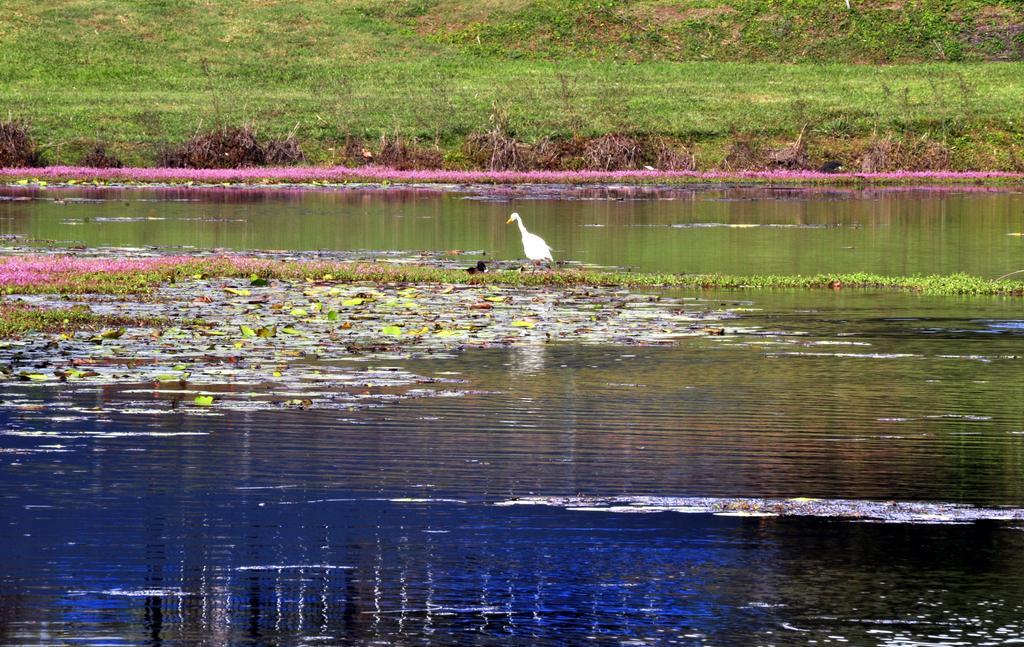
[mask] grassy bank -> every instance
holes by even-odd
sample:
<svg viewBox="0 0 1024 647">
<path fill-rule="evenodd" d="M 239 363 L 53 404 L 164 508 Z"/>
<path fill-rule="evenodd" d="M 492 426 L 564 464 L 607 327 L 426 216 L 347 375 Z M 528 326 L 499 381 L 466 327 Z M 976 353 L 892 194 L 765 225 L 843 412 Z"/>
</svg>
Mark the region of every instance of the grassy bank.
<svg viewBox="0 0 1024 647">
<path fill-rule="evenodd" d="M 496 106 L 508 115 L 508 135 L 526 143 L 619 133 L 670 138 L 672 145 L 693 154 L 698 169 L 751 167 L 734 154 L 737 143 L 768 148 L 792 142 L 804 129 L 810 168 L 830 159 L 852 166 L 881 139 L 916 151 L 901 166 L 958 169 L 1024 170 L 1024 64 L 981 61 L 1021 59 L 1015 28 L 1024 22 L 1019 3 L 921 0 L 903 3 L 853 2 L 854 10 L 804 1 L 782 3 L 716 2 L 694 7 L 677 2 L 529 1 L 472 3 L 454 0 L 263 3 L 239 1 L 118 4 L 96 0 L 51 5 L 11 0 L 0 28 L 0 102 L 15 117 L 27 119 L 47 163 L 76 163 L 98 141 L 129 165 L 154 165 L 161 150 L 207 128 L 251 122 L 266 137 L 294 133 L 312 164 L 345 162 L 346 142 L 363 141 L 373 150 L 382 133 L 400 136 L 436 152 L 442 166 L 457 169 L 475 166 L 464 145 L 468 135 L 488 130 Z M 862 66 L 849 61 L 894 63 L 886 66 Z"/>
</svg>

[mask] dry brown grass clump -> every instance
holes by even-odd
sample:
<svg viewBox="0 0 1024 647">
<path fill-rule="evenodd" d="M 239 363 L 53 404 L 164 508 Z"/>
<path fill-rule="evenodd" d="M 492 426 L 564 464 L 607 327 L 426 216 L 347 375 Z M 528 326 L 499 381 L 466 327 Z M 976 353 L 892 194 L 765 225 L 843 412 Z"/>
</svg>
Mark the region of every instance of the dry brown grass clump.
<svg viewBox="0 0 1024 647">
<path fill-rule="evenodd" d="M 266 151 L 257 138 L 255 130 L 249 125 L 241 127 L 226 127 L 203 133 L 199 133 L 180 146 L 166 150 L 160 154 L 158 164 L 166 167 L 209 169 L 214 168 L 234 168 L 260 166 L 266 163 Z"/>
<path fill-rule="evenodd" d="M 806 128 L 802 128 L 795 142 L 779 148 L 772 150 L 768 153 L 768 159 L 771 166 L 778 169 L 798 170 L 807 168 L 809 163 L 805 135 Z"/>
<path fill-rule="evenodd" d="M 42 160 L 35 141 L 31 138 L 27 125 L 17 121 L 9 120 L 0 122 L 0 167 L 37 167 L 42 165 Z"/>
<path fill-rule="evenodd" d="M 737 133 L 733 135 L 728 151 L 724 159 L 724 165 L 726 169 L 731 171 L 750 170 L 761 170 L 767 167 L 768 161 L 768 155 L 763 149 L 760 143 L 749 134 Z"/>
<path fill-rule="evenodd" d="M 877 172 L 897 168 L 898 144 L 890 138 L 874 138 L 864 152 L 860 160 L 861 171 L 868 173 Z"/>
<path fill-rule="evenodd" d="M 648 165 L 652 161 L 649 148 L 645 141 L 628 135 L 608 134 L 588 140 L 585 145 L 583 153 L 585 164 L 588 169 L 612 171 L 617 170 L 633 170 Z"/>
<path fill-rule="evenodd" d="M 241 127 L 225 127 L 197 134 L 180 146 L 165 149 L 158 155 L 158 165 L 167 167 L 207 169 L 224 168 L 239 168 L 268 165 L 288 165 L 305 162 L 305 155 L 293 133 L 282 139 L 272 139 L 264 142 L 260 140 L 254 127 L 246 125 Z"/>
<path fill-rule="evenodd" d="M 574 137 L 567 139 L 543 139 L 530 149 L 530 161 L 532 168 L 540 170 L 580 170 L 585 168 L 584 152 L 586 145 L 586 139 Z"/>
<path fill-rule="evenodd" d="M 405 137 L 396 131 L 390 134 L 382 133 L 376 145 L 368 143 L 360 136 L 346 135 L 344 145 L 338 154 L 342 164 L 351 167 L 364 166 L 370 164 L 386 166 L 401 170 L 439 169 L 443 164 L 443 156 L 439 148 L 421 146 L 418 139 Z"/>
<path fill-rule="evenodd" d="M 675 146 L 664 138 L 642 138 L 621 134 L 611 134 L 593 138 L 574 137 L 568 138 L 545 138 L 532 145 L 521 143 L 513 137 L 499 124 L 486 133 L 477 133 L 468 138 L 465 147 L 468 156 L 477 166 L 491 170 L 600 170 L 607 171 L 655 168 L 662 170 L 691 170 L 695 168 L 695 157 L 685 148 Z"/>
<path fill-rule="evenodd" d="M 123 168 L 124 164 L 120 158 L 113 154 L 108 152 L 104 143 L 96 143 L 87 151 L 80 161 L 81 166 L 93 168 Z"/>
<path fill-rule="evenodd" d="M 806 129 L 802 129 L 794 142 L 775 148 L 766 148 L 762 142 L 749 133 L 734 132 L 724 160 L 724 168 L 731 171 L 745 171 L 775 169 L 797 170 L 809 168 L 810 162 L 807 148 Z"/>
<path fill-rule="evenodd" d="M 664 138 L 641 138 L 620 134 L 610 134 L 587 140 L 584 145 L 582 157 L 585 168 L 597 170 L 634 170 L 648 168 L 663 170 L 693 170 L 695 166 L 695 158 L 689 150 L 684 148 L 678 149 Z"/>
<path fill-rule="evenodd" d="M 351 135 L 347 133 L 344 146 L 341 153 L 341 163 L 350 167 L 357 167 L 372 163 L 374 160 L 374 154 L 361 137 Z"/>
<path fill-rule="evenodd" d="M 300 164 L 306 161 L 306 157 L 298 141 L 293 134 L 289 134 L 286 138 L 280 139 L 272 139 L 268 141 L 265 147 L 266 164 L 277 166 L 283 166 Z"/>
<path fill-rule="evenodd" d="M 925 136 L 907 141 L 895 139 L 891 137 L 874 138 L 862 154 L 860 160 L 860 168 L 862 172 L 876 172 L 900 170 L 918 170 L 922 171 L 949 170 L 952 159 L 951 151 L 946 145 Z"/>
<path fill-rule="evenodd" d="M 528 170 L 533 164 L 532 148 L 503 133 L 492 130 L 487 132 L 471 134 L 466 140 L 465 151 L 468 157 L 477 165 L 488 170 Z"/>
<path fill-rule="evenodd" d="M 1011 145 L 1006 147 L 1006 151 L 1008 159 L 1008 166 L 1012 171 L 1019 172 L 1024 172 L 1024 156 L 1021 156 L 1017 151 L 1015 146 Z"/>
<path fill-rule="evenodd" d="M 390 136 L 382 132 L 376 154 L 372 158 L 373 163 L 401 170 L 434 169 L 441 168 L 443 160 L 441 152 L 436 148 L 429 148 L 420 146 L 416 138 L 406 138 L 396 133 Z"/>
<path fill-rule="evenodd" d="M 466 139 L 465 150 L 467 155 L 476 165 L 489 170 L 525 170 L 531 167 L 532 163 L 531 147 L 518 141 L 514 138 L 492 130 L 485 133 L 473 133 Z"/>
<path fill-rule="evenodd" d="M 466 139 L 465 148 L 467 156 L 478 165 L 489 170 L 526 170 L 533 167 L 533 151 L 531 147 L 517 140 L 512 132 L 508 110 L 496 105 L 493 109 L 490 118 L 490 128 L 485 132 L 472 134 Z"/>
<path fill-rule="evenodd" d="M 691 171 L 696 170 L 696 157 L 690 149 L 684 147 L 678 148 L 662 138 L 655 143 L 656 149 L 656 156 L 654 166 L 659 170 L 686 171 Z"/>
</svg>

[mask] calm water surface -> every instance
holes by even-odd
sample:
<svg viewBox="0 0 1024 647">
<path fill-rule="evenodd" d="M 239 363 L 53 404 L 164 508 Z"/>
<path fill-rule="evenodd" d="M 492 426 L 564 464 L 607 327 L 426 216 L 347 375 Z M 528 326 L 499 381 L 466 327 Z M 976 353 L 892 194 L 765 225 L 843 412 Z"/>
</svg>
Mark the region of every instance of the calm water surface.
<svg viewBox="0 0 1024 647">
<path fill-rule="evenodd" d="M 833 519 L 745 518 L 673 513 L 626 514 L 493 504 L 528 495 L 776 496 L 946 502 L 1024 508 L 1024 309 L 1019 299 L 938 298 L 856 292 L 751 292 L 708 295 L 745 308 L 742 323 L 756 334 L 693 338 L 672 347 L 581 347 L 565 344 L 471 351 L 453 358 L 394 361 L 420 374 L 460 378 L 462 396 L 413 399 L 342 416 L 336 411 L 235 412 L 226 417 L 116 413 L 68 415 L 70 405 L 96 406 L 141 397 L 118 388 L 5 386 L 4 402 L 29 398 L 33 405 L 0 408 L 0 644 L 655 644 L 716 645 L 792 644 L 915 645 L 1010 644 L 1024 640 L 1024 530 L 1014 523 L 882 524 Z M 115 202 L 57 204 L 43 199 L 0 203 L 6 233 L 103 245 L 138 244 L 292 248 L 478 250 L 513 259 L 516 241 L 500 217 L 512 208 L 572 259 L 653 269 L 792 272 L 838 269 L 992 272 L 1020 261 L 1021 197 L 1014 193 L 774 194 L 714 190 L 642 200 L 519 200 L 511 204 L 431 192 L 351 194 L 189 194 L 190 203 L 177 193 L 123 192 Z M 666 227 L 686 223 L 779 224 L 802 221 L 830 227 Z M 166 221 L 106 221 L 145 210 Z"/>
<path fill-rule="evenodd" d="M 519 233 L 504 221 L 513 209 L 521 213 L 528 228 L 546 238 L 557 258 L 595 264 L 632 267 L 650 271 L 752 273 L 874 272 L 892 274 L 968 272 L 993 277 L 1024 267 L 1024 237 L 1008 235 L 1024 233 L 1024 191 L 885 189 L 862 191 L 842 189 L 581 189 L 557 193 L 550 189 L 507 190 L 497 194 L 397 188 L 363 191 L 246 191 L 215 189 L 199 191 L 98 189 L 69 191 L 0 188 L 0 234 L 90 245 L 181 245 L 205 248 L 314 250 L 470 250 L 503 259 L 521 258 Z"/>
</svg>

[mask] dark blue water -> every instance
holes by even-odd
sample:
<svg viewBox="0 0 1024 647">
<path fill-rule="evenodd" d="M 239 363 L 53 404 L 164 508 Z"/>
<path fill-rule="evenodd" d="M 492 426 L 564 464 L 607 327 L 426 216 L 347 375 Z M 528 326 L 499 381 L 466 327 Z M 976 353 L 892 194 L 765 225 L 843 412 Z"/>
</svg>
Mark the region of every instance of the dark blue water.
<svg viewBox="0 0 1024 647">
<path fill-rule="evenodd" d="M 412 399 L 344 416 L 329 411 L 233 412 L 225 417 L 118 413 L 113 405 L 141 397 L 118 388 L 9 386 L 5 397 L 0 478 L 0 644 L 508 644 L 627 643 L 735 645 L 758 644 L 1006 644 L 1024 637 L 1024 532 L 1015 523 L 887 524 L 838 519 L 720 517 L 707 514 L 585 512 L 555 507 L 493 505 L 513 497 L 535 495 L 803 496 L 938 501 L 1021 507 L 1024 425 L 1018 332 L 1009 325 L 1016 301 L 975 300 L 963 317 L 964 302 L 891 295 L 820 296 L 804 293 L 754 298 L 750 319 L 775 335 L 689 340 L 676 348 L 543 347 L 470 352 L 461 357 L 407 362 L 414 371 L 465 378 L 465 397 Z M 174 396 L 146 396 L 145 406 L 156 411 Z"/>
<path fill-rule="evenodd" d="M 104 487 L 103 510 L 65 506 L 28 512 L 22 536 L 6 546 L 3 641 L 8 644 L 47 644 L 47 636 L 76 637 L 75 644 L 274 644 L 428 643 L 447 644 L 542 643 L 791 644 L 840 637 L 851 644 L 892 644 L 942 635 L 974 643 L 1021 635 L 1024 533 L 993 525 L 947 526 L 901 526 L 820 521 L 729 519 L 698 515 L 599 515 L 550 509 L 508 510 L 480 505 L 444 503 L 417 504 L 366 500 L 363 493 L 334 492 L 338 499 L 354 493 L 357 500 L 282 504 L 281 493 L 255 492 L 176 494 L 156 482 L 121 494 L 114 478 Z"/>
<path fill-rule="evenodd" d="M 601 347 L 566 344 L 472 351 L 455 357 L 387 361 L 421 375 L 464 380 L 456 397 L 417 397 L 357 411 L 315 410 L 180 412 L 183 395 L 115 386 L 4 384 L 0 397 L 0 645 L 116 645 L 423 644 L 944 645 L 1019 644 L 1024 638 L 1024 530 L 1010 522 L 906 524 L 835 518 L 739 517 L 671 512 L 626 514 L 534 505 L 498 505 L 516 497 L 569 495 L 771 497 L 940 502 L 1024 508 L 1024 308 L 1020 299 L 944 298 L 842 291 L 722 295 L 755 333 L 683 340 L 675 347 Z M 806 228 L 774 227 L 799 218 L 800 199 L 730 201 L 695 193 L 693 218 L 679 216 L 672 200 L 649 202 L 573 201 L 562 223 L 557 199 L 533 215 L 582 260 L 614 264 L 616 235 L 629 236 L 634 262 L 649 268 L 803 271 L 829 258 L 847 270 L 994 272 L 1011 262 L 1020 229 L 1019 196 L 930 195 L 866 200 L 844 194 L 843 203 L 813 198 Z M 105 244 L 267 245 L 282 204 L 238 205 L 142 203 L 134 193 L 128 206 L 109 199 L 96 208 L 117 221 L 84 221 L 83 205 L 47 201 L 35 216 L 9 204 L 10 233 Z M 312 228 L 290 231 L 281 246 L 324 247 L 506 248 L 504 224 L 482 224 L 508 206 L 447 196 L 386 201 L 368 196 L 356 240 L 326 217 L 355 198 L 315 194 L 284 205 Z M 426 211 L 464 203 L 456 232 L 406 210 L 410 200 Z M 765 226 L 674 228 L 683 220 Z M 971 233 L 972 204 L 988 205 L 977 230 Z M 135 222 L 153 209 L 171 221 Z M 697 245 L 699 236 L 720 238 L 719 244 Z M 751 233 L 762 238 L 751 261 Z"/>
</svg>

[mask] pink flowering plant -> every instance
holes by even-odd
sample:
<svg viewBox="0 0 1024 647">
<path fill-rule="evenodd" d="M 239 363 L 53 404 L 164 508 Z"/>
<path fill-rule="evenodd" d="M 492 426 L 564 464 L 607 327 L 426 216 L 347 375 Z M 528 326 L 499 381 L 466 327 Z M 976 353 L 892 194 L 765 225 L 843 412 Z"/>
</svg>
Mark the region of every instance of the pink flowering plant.
<svg viewBox="0 0 1024 647">
<path fill-rule="evenodd" d="M 0 169 L 0 181 L 19 181 L 136 183 L 265 184 L 291 184 L 371 182 L 466 184 L 592 184 L 751 181 L 800 183 L 910 183 L 926 181 L 957 182 L 1024 181 L 1024 174 L 992 171 L 893 171 L 870 173 L 828 173 L 810 170 L 735 171 L 676 171 L 654 170 L 599 171 L 593 170 L 567 171 L 476 171 L 454 170 L 399 170 L 383 166 L 347 167 L 257 167 L 230 169 L 128 168 L 96 168 L 65 166 Z"/>
<path fill-rule="evenodd" d="M 946 295 L 963 294 L 1024 295 L 1024 281 L 1002 279 L 994 280 L 963 274 L 920 276 L 886 276 L 862 273 L 845 274 L 737 276 L 706 274 L 666 274 L 605 271 L 567 268 L 554 272 L 528 272 L 506 271 L 469 275 L 465 270 L 416 265 L 367 262 L 297 261 L 236 255 L 202 256 L 164 256 L 126 259 L 61 255 L 21 255 L 0 257 L 0 294 L 58 293 L 63 294 L 127 294 L 148 292 L 164 284 L 212 278 L 240 278 L 258 282 L 270 280 L 381 284 L 418 283 L 447 283 L 568 286 L 577 285 L 640 287 L 648 286 L 733 289 L 783 288 L 882 289 Z"/>
</svg>

